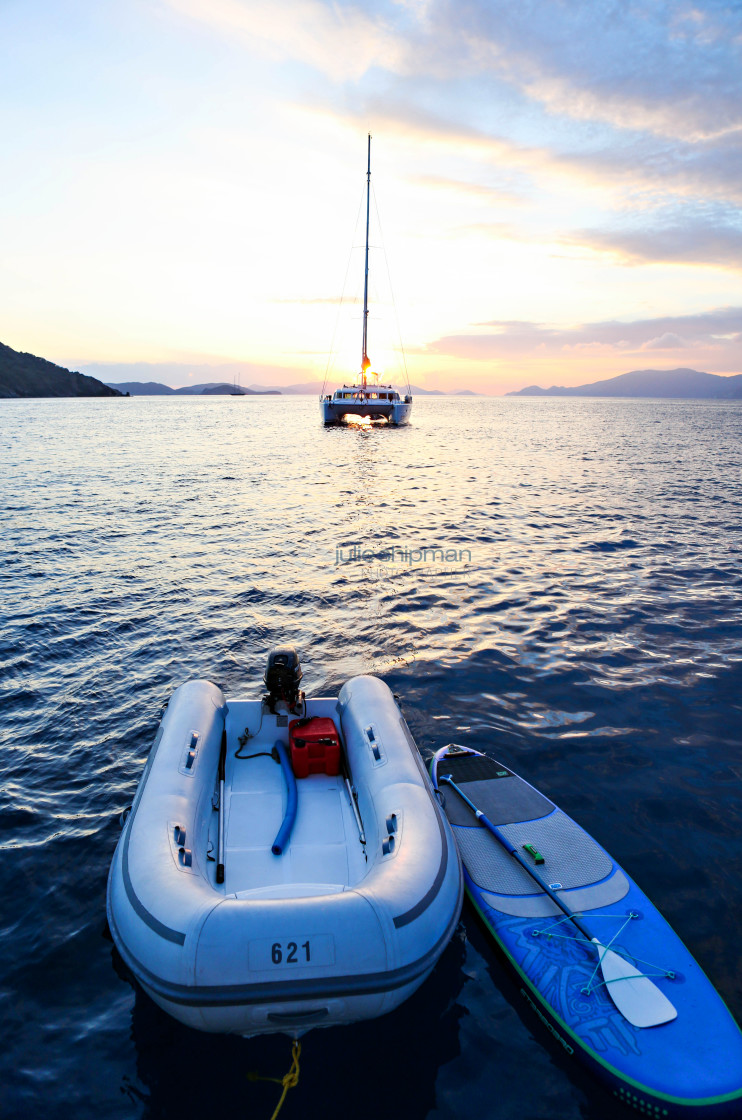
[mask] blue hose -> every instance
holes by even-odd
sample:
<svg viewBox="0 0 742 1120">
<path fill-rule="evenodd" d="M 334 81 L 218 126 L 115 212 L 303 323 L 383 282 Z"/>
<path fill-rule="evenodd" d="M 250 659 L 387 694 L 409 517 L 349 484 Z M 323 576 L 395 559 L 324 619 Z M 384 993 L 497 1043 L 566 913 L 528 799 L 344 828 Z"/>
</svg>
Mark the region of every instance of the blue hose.
<svg viewBox="0 0 742 1120">
<path fill-rule="evenodd" d="M 273 855 L 281 855 L 288 843 L 295 820 L 297 809 L 297 792 L 296 781 L 289 756 L 286 747 L 282 741 L 276 741 L 275 748 L 278 753 L 287 788 L 287 802 L 285 816 L 272 846 Z"/>
</svg>

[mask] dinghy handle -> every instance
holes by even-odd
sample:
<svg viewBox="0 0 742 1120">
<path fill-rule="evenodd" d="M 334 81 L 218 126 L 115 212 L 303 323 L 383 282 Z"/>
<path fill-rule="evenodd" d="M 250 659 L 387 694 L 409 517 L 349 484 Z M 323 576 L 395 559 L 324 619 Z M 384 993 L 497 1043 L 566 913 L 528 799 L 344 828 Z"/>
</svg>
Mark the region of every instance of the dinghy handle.
<svg viewBox="0 0 742 1120">
<path fill-rule="evenodd" d="M 537 865 L 544 864 L 545 860 L 544 857 L 532 843 L 526 843 L 522 845 L 524 849 L 534 860 Z"/>
<path fill-rule="evenodd" d="M 351 805 L 355 818 L 359 834 L 359 840 L 364 849 L 367 842 L 357 800 L 357 793 L 349 777 L 345 777 L 345 782 L 349 795 Z"/>
<path fill-rule="evenodd" d="M 216 881 L 219 885 L 224 882 L 225 871 L 224 866 L 224 813 L 225 783 L 225 771 L 227 744 L 226 725 L 222 732 L 218 772 L 219 784 L 218 844 L 216 876 Z"/>
</svg>

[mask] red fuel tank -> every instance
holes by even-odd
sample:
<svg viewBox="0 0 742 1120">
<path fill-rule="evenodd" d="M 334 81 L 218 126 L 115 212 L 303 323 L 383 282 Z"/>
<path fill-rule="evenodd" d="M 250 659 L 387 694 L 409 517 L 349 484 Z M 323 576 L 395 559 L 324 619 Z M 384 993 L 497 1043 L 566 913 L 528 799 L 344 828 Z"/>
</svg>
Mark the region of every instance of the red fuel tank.
<svg viewBox="0 0 742 1120">
<path fill-rule="evenodd" d="M 340 770 L 340 744 L 338 734 L 333 720 L 325 717 L 315 717 L 308 719 L 299 719 L 289 722 L 289 736 L 292 767 L 296 778 L 303 778 L 315 773 L 322 773 L 332 776 L 338 775 Z"/>
</svg>

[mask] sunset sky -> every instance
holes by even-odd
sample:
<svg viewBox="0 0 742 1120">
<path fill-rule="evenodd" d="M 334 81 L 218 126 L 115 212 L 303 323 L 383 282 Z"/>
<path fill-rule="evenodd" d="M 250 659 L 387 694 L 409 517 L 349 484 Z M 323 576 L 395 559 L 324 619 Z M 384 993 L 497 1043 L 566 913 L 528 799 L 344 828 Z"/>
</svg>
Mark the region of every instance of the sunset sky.
<svg viewBox="0 0 742 1120">
<path fill-rule="evenodd" d="M 356 224 L 365 180 L 366 133 L 373 133 L 373 183 L 411 382 L 426 387 L 500 393 L 527 385 L 580 384 L 634 369 L 685 366 L 717 373 L 742 373 L 742 10 L 738 3 L 607 0 L 383 0 L 364 4 L 290 0 L 0 0 L 0 342 L 108 380 L 215 381 L 219 365 L 246 385 L 323 380 L 347 268 L 349 277 L 338 335 L 341 373 L 355 374 L 360 354 L 361 227 Z M 371 350 L 373 362 L 392 372 L 388 348 L 395 332 L 379 229 L 373 228 Z"/>
</svg>

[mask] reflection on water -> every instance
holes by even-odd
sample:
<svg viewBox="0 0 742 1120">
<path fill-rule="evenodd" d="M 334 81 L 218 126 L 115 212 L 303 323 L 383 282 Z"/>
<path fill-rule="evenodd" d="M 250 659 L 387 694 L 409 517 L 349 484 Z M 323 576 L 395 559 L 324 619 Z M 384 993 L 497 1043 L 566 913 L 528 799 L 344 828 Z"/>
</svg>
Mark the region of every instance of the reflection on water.
<svg viewBox="0 0 742 1120">
<path fill-rule="evenodd" d="M 343 421 L 348 427 L 363 430 L 370 430 L 374 428 L 386 427 L 390 426 L 386 417 L 372 417 L 369 415 L 364 416 L 352 414 L 344 414 Z"/>
<path fill-rule="evenodd" d="M 457 740 L 493 753 L 540 786 L 624 862 L 683 937 L 739 1017 L 742 1012 L 742 976 L 734 922 L 742 904 L 742 882 L 731 859 L 742 827 L 740 748 L 740 406 L 739 402 L 417 399 L 411 426 L 321 427 L 314 398 L 1 401 L 3 618 L 0 622 L 0 693 L 5 711 L 0 758 L 0 888 L 12 902 L 1 930 L 2 1120 L 18 1117 L 201 1117 L 208 1104 L 268 1116 L 276 1087 L 246 1082 L 246 1070 L 282 1074 L 288 1067 L 289 1043 L 209 1038 L 177 1026 L 116 973 L 103 928 L 106 877 L 123 808 L 131 802 L 165 697 L 186 678 L 206 675 L 231 694 L 259 694 L 267 650 L 285 639 L 300 647 L 307 690 L 331 695 L 354 672 L 380 672 L 398 694 L 423 752 Z M 401 1009 L 380 1021 L 306 1036 L 301 1081 L 283 1108 L 308 1114 L 394 1110 L 411 1116 L 586 1117 L 612 1115 L 603 1091 L 555 1052 L 467 910 L 462 929 L 427 984 Z"/>
<path fill-rule="evenodd" d="M 377 1120 L 380 1109 L 417 1120 L 429 1115 L 435 1107 L 436 1071 L 459 1056 L 459 1026 L 465 1011 L 456 998 L 465 980 L 462 965 L 465 953 L 463 931 L 455 936 L 427 983 L 393 1015 L 347 1027 L 313 1031 L 303 1037 L 299 1086 L 290 1092 L 294 1115 L 320 1115 L 345 1120 L 350 1115 L 359 1120 Z M 131 1023 L 136 1055 L 136 1077 L 126 1087 L 132 1100 L 146 1102 L 145 1116 L 229 1116 L 238 1104 L 242 1115 L 270 1117 L 282 1090 L 273 1083 L 246 1080 L 248 1072 L 280 1077 L 289 1069 L 291 1044 L 285 1036 L 260 1037 L 252 1040 L 196 1033 L 174 1021 L 139 991 L 134 1001 Z M 193 1053 L 197 1046 L 199 1069 L 190 1068 L 184 1077 L 184 1056 Z M 359 1069 L 362 1085 L 373 1067 L 373 1090 L 359 1091 Z"/>
</svg>

